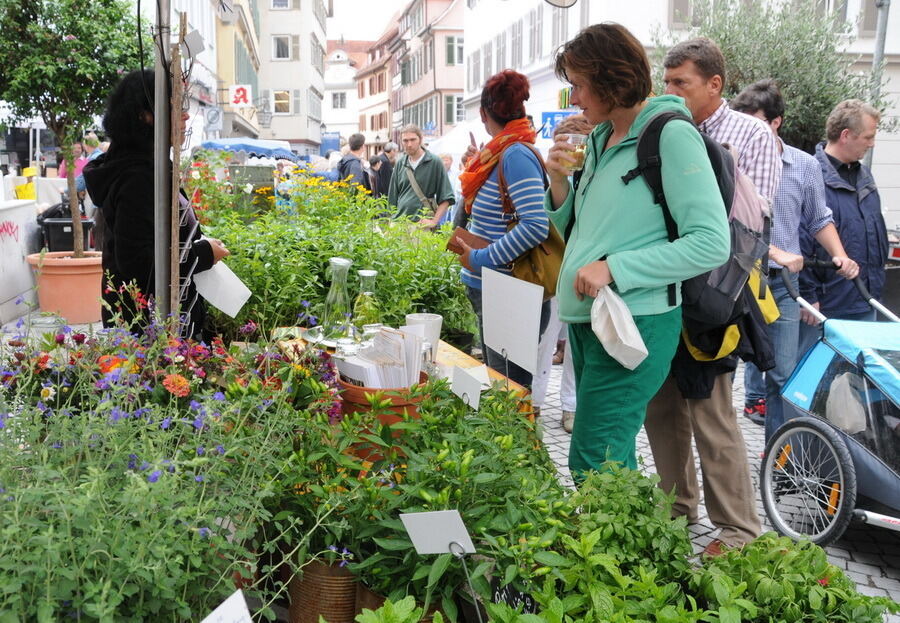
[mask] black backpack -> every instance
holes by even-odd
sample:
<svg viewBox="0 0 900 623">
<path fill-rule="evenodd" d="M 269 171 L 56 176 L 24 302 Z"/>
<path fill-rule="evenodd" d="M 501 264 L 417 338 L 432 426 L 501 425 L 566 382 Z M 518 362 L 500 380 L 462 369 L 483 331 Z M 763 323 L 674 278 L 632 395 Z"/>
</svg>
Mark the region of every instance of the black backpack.
<svg viewBox="0 0 900 623">
<path fill-rule="evenodd" d="M 730 257 L 722 266 L 682 282 L 682 310 L 686 323 L 704 326 L 724 326 L 746 311 L 739 303 L 741 294 L 754 267 L 764 267 L 768 246 L 768 209 L 766 200 L 760 197 L 752 182 L 737 166 L 729 148 L 700 132 L 728 215 L 731 243 Z M 653 117 L 642 130 L 637 141 L 637 166 L 621 178 L 626 185 L 641 175 L 650 188 L 655 202 L 661 207 L 669 240 L 673 241 L 679 237 L 678 228 L 669 210 L 663 189 L 659 143 L 662 130 L 666 123 L 675 120 L 684 120 L 694 125 L 693 120 L 683 114 L 671 111 L 661 113 Z M 675 284 L 670 284 L 668 289 L 669 305 L 676 304 Z M 735 214 L 733 208 L 739 204 L 744 215 L 749 210 L 759 213 L 748 218 Z M 758 296 L 765 297 L 764 281 Z M 736 202 L 736 193 L 742 197 Z"/>
</svg>

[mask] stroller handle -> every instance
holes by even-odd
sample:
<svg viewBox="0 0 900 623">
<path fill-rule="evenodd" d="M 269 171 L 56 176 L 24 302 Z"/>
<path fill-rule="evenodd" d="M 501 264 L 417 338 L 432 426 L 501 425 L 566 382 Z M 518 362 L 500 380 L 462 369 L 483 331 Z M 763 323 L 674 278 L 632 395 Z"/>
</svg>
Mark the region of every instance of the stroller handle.
<svg viewBox="0 0 900 623">
<path fill-rule="evenodd" d="M 798 290 L 790 278 L 791 273 L 787 268 L 781 267 L 781 278 L 791 298 L 798 302 L 806 309 L 815 315 L 821 322 L 826 318 L 815 308 L 801 297 Z M 862 298 L 872 307 L 894 322 L 900 322 L 899 318 L 875 299 L 871 294 L 859 276 L 852 280 Z M 816 268 L 830 270 L 837 270 L 837 266 L 830 260 L 823 260 L 815 258 L 804 258 L 804 268 Z"/>
</svg>

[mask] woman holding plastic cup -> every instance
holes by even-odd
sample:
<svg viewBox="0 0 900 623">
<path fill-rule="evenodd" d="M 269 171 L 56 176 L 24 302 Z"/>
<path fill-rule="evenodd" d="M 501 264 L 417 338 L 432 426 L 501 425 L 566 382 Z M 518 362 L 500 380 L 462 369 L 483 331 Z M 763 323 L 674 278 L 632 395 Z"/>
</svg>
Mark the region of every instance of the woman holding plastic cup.
<svg viewBox="0 0 900 623">
<path fill-rule="evenodd" d="M 680 287 L 673 302 L 668 299 L 668 286 L 715 268 L 727 260 L 730 244 L 724 207 L 703 142 L 692 122 L 676 120 L 666 124 L 659 139 L 663 182 L 669 208 L 677 225 L 678 239 L 669 241 L 663 215 L 644 180 L 639 177 L 626 184 L 622 178 L 637 165 L 636 148 L 638 134 L 651 118 L 662 112 L 675 111 L 691 117 L 681 98 L 672 96 L 649 97 L 651 89 L 650 66 L 641 43 L 619 24 L 603 23 L 586 28 L 556 55 L 556 75 L 572 84 L 571 104 L 578 106 L 589 121 L 598 124 L 584 141 L 583 161 L 577 154 L 579 137 L 557 136 L 546 163 L 551 184 L 545 198 L 545 210 L 558 229 L 569 234 L 557 291 L 560 319 L 568 324 L 576 381 L 577 408 L 568 464 L 576 482 L 608 460 L 636 469 L 635 438 L 643 423 L 647 405 L 665 380 L 679 340 L 681 324 Z M 624 299 L 650 354 L 633 370 L 626 369 L 606 352 L 591 328 L 591 306 L 599 291 L 607 286 Z M 568 177 L 581 167 L 576 186 Z"/>
</svg>

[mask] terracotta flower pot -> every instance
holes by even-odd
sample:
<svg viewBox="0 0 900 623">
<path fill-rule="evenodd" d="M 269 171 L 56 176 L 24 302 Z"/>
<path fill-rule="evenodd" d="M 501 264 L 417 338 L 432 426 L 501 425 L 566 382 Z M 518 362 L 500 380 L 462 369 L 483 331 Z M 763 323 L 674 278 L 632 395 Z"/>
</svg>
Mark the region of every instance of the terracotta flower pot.
<svg viewBox="0 0 900 623">
<path fill-rule="evenodd" d="M 393 404 L 388 409 L 389 413 L 379 414 L 379 419 L 386 427 L 402 421 L 404 412 L 414 419 L 418 418 L 417 404 L 422 401 L 422 397 L 410 397 L 409 388 L 386 388 L 382 389 L 352 385 L 339 378 L 338 383 L 341 391 L 342 405 L 342 411 L 345 415 L 358 412 L 367 412 L 371 410 L 366 394 L 382 393 Z M 428 375 L 422 371 L 420 375 L 420 385 L 428 380 Z"/>
<path fill-rule="evenodd" d="M 26 259 L 34 269 L 37 288 L 39 306 L 42 311 L 55 313 L 61 316 L 70 324 L 81 324 L 101 321 L 102 254 L 98 252 L 86 252 L 83 258 L 73 258 L 71 252 L 48 252 L 43 254 L 29 254 Z"/>
</svg>

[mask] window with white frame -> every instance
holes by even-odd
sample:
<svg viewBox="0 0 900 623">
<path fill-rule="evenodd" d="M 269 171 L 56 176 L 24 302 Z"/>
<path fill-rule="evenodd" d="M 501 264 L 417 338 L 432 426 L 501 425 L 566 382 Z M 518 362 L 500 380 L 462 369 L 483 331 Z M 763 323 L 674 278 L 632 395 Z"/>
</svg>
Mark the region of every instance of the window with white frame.
<svg viewBox="0 0 900 623">
<path fill-rule="evenodd" d="M 693 26 L 699 25 L 699 17 L 693 13 L 692 0 L 669 0 L 669 23 L 671 28 L 676 29 L 687 29 Z"/>
<path fill-rule="evenodd" d="M 839 27 L 846 22 L 848 13 L 848 0 L 816 0 L 815 5 L 816 12 L 820 15 L 833 15 L 836 23 L 835 25 Z M 874 3 L 871 5 L 874 7 Z"/>
<path fill-rule="evenodd" d="M 861 16 L 859 22 L 859 35 L 865 37 L 874 37 L 877 27 L 878 10 L 875 0 L 861 0 Z"/>
<path fill-rule="evenodd" d="M 565 43 L 568 39 L 568 16 L 567 9 L 557 7 L 553 7 L 552 24 L 552 48 L 555 49 Z"/>
<path fill-rule="evenodd" d="M 317 121 L 321 121 L 322 116 L 321 112 L 322 104 L 322 96 L 313 87 L 308 90 L 308 106 L 309 110 L 308 117 Z"/>
<path fill-rule="evenodd" d="M 273 90 L 273 107 L 272 112 L 277 115 L 287 115 L 291 114 L 291 99 L 289 90 Z"/>
<path fill-rule="evenodd" d="M 272 39 L 273 46 L 272 57 L 273 60 L 291 60 L 291 39 L 290 35 L 274 35 Z"/>
<path fill-rule="evenodd" d="M 317 69 L 320 74 L 324 74 L 324 62 L 325 52 L 314 33 L 311 33 L 310 39 L 311 41 L 311 57 L 312 65 Z"/>
<path fill-rule="evenodd" d="M 529 13 L 529 62 L 533 62 L 541 58 L 542 54 L 543 32 L 543 6 L 542 4 Z"/>
<path fill-rule="evenodd" d="M 346 92 L 332 92 L 332 108 L 337 109 L 346 109 Z"/>
<path fill-rule="evenodd" d="M 465 119 L 465 114 L 463 104 L 463 97 L 460 95 L 445 95 L 444 100 L 445 105 L 444 118 L 446 124 L 455 124 Z"/>
<path fill-rule="evenodd" d="M 271 8 L 276 10 L 285 9 L 290 9 L 290 0 L 271 0 Z"/>
<path fill-rule="evenodd" d="M 446 65 L 461 65 L 464 63 L 463 50 L 463 42 L 464 40 L 462 36 L 446 36 Z"/>
<path fill-rule="evenodd" d="M 523 19 L 520 19 L 513 23 L 510 29 L 510 69 L 519 70 L 523 67 Z"/>
</svg>

